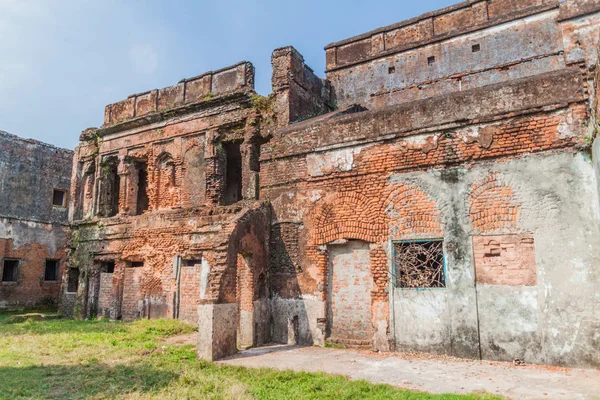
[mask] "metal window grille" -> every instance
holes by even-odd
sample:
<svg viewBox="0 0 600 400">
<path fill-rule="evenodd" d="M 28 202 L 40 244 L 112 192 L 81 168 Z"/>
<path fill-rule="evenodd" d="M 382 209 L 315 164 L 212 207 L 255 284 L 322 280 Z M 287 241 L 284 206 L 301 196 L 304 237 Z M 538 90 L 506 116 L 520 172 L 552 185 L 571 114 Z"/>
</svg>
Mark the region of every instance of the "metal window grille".
<svg viewBox="0 0 600 400">
<path fill-rule="evenodd" d="M 394 244 L 394 259 L 396 278 L 396 286 L 402 288 L 442 288 L 446 287 L 445 276 L 445 266 L 443 252 L 443 241 L 413 241 L 411 242 L 400 242 Z"/>
</svg>

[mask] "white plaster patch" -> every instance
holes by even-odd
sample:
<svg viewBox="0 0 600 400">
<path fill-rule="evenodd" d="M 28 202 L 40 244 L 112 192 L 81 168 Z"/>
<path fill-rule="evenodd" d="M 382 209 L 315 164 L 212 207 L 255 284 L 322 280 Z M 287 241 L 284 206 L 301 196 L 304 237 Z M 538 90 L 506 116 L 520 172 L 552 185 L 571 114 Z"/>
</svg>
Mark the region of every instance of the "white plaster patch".
<svg viewBox="0 0 600 400">
<path fill-rule="evenodd" d="M 354 166 L 354 156 L 360 153 L 365 146 L 360 147 L 340 149 L 324 153 L 312 153 L 307 156 L 307 166 L 309 175 L 315 177 L 327 175 L 336 172 L 346 172 L 351 171 Z"/>
</svg>

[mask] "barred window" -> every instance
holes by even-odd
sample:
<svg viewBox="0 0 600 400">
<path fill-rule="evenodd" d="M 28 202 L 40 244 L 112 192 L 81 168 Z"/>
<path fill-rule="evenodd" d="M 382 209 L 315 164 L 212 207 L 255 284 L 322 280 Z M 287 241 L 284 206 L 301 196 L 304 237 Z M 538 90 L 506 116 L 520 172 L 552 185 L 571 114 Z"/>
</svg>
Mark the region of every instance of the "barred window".
<svg viewBox="0 0 600 400">
<path fill-rule="evenodd" d="M 435 241 L 410 241 L 394 243 L 394 266 L 396 278 L 396 286 L 400 288 L 442 288 L 446 287 L 445 276 L 445 267 L 443 251 L 443 241 L 437 240 Z"/>
</svg>

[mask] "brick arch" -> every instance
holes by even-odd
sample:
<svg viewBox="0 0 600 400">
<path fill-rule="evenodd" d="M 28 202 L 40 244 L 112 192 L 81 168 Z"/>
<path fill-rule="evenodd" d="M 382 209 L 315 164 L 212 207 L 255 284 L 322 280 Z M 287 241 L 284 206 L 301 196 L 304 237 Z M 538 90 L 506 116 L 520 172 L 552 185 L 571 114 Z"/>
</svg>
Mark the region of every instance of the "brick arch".
<svg viewBox="0 0 600 400">
<path fill-rule="evenodd" d="M 388 195 L 384 197 L 384 210 L 390 221 L 396 225 L 399 231 L 394 233 L 396 236 L 401 237 L 411 234 L 426 234 L 434 236 L 442 236 L 441 219 L 437 204 L 428 194 L 415 185 L 400 184 L 392 186 L 388 191 Z"/>
<path fill-rule="evenodd" d="M 517 222 L 521 207 L 521 203 L 517 202 L 514 196 L 513 189 L 503 181 L 499 173 L 490 173 L 486 178 L 471 185 L 468 198 L 469 204 L 468 208 L 470 221 L 473 228 L 476 232 L 487 232 L 500 230 L 513 232 L 518 231 Z"/>
<path fill-rule="evenodd" d="M 312 244 L 317 245 L 323 245 L 341 239 L 357 239 L 372 243 L 384 241 L 387 231 L 385 217 L 376 201 L 356 192 L 343 192 L 335 195 L 317 205 L 313 212 L 312 221 L 313 225 Z"/>
</svg>

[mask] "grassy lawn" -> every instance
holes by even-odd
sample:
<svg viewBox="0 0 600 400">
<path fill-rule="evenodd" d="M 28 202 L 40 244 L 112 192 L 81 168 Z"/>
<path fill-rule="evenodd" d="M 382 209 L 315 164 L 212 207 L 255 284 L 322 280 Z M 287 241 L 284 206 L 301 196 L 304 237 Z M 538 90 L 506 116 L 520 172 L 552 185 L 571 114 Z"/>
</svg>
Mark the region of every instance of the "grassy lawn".
<svg viewBox="0 0 600 400">
<path fill-rule="evenodd" d="M 373 385 L 363 381 L 351 381 L 341 376 L 231 367 L 196 360 L 193 348 L 170 346 L 159 340 L 170 336 L 192 332 L 192 327 L 172 320 L 145 320 L 132 323 L 112 323 L 107 321 L 29 320 L 11 324 L 11 315 L 0 314 L 0 399 L 79 399 L 83 398 L 102 399 L 118 398 L 131 399 L 333 399 L 493 399 L 485 396 L 431 395 L 400 390 L 384 385 Z"/>
</svg>

